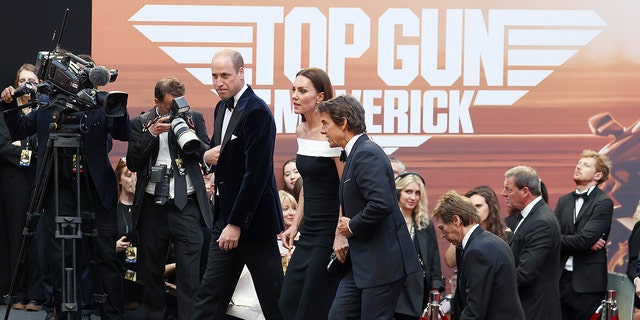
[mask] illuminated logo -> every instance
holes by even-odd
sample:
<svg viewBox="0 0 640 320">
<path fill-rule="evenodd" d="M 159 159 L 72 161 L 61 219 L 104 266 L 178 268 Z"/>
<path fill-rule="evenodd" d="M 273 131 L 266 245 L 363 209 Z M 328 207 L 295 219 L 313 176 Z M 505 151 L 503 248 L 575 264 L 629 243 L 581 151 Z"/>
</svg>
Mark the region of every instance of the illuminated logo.
<svg viewBox="0 0 640 320">
<path fill-rule="evenodd" d="M 302 62 L 327 70 L 338 94 L 349 94 L 359 99 L 367 111 L 367 129 L 375 141 L 391 153 L 399 147 L 418 147 L 435 134 L 474 133 L 473 122 L 468 109 L 473 106 L 510 106 L 514 104 L 603 31 L 607 24 L 592 10 L 510 10 L 450 9 L 443 11 L 432 9 L 389 8 L 378 17 L 371 17 L 361 8 L 329 8 L 326 13 L 314 7 L 295 7 L 286 13 L 284 6 L 211 6 L 189 5 L 145 5 L 129 19 L 135 28 L 205 85 L 212 86 L 209 66 L 213 53 L 222 47 L 233 47 L 242 53 L 246 63 L 245 74 L 247 81 L 262 98 L 273 107 L 278 133 L 295 133 L 298 117 L 291 110 L 290 87 L 296 73 L 303 67 Z M 380 85 L 381 89 L 358 89 L 346 82 L 346 64 L 360 66 Z M 373 49 L 377 61 L 362 62 L 358 60 Z M 284 75 L 290 82 L 276 83 L 276 76 Z M 371 19 L 377 19 L 377 29 L 372 27 Z"/>
</svg>

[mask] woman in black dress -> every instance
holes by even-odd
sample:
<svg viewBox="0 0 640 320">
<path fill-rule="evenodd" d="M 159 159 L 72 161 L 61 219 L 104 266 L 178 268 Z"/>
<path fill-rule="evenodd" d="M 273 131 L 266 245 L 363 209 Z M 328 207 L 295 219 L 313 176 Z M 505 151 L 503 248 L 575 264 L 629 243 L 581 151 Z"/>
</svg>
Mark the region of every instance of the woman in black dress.
<svg viewBox="0 0 640 320">
<path fill-rule="evenodd" d="M 296 164 L 303 180 L 296 216 L 292 225 L 281 235 L 284 245 L 291 247 L 296 234 L 301 232 L 286 272 L 279 304 L 283 319 L 326 319 L 340 279 L 338 274 L 329 273 L 326 267 L 333 250 L 334 242 L 347 242 L 344 238 L 336 238 L 335 232 L 339 215 L 338 188 L 343 165 L 339 160 L 341 148 L 331 148 L 325 136 L 320 133 L 322 125 L 316 109 L 317 104 L 333 97 L 333 90 L 328 76 L 323 70 L 316 68 L 302 69 L 297 75 L 292 90 L 292 100 L 294 112 L 301 115 L 301 122 L 297 129 L 298 150 Z"/>
</svg>

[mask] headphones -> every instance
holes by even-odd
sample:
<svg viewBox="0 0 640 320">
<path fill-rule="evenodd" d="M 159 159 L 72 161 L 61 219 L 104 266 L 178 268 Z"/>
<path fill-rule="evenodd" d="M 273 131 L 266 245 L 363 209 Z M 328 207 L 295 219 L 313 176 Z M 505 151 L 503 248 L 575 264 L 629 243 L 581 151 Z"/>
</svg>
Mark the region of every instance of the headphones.
<svg viewBox="0 0 640 320">
<path fill-rule="evenodd" d="M 425 181 L 418 173 L 407 171 L 409 172 L 404 172 L 398 175 L 395 179 L 396 184 L 400 179 L 412 175 L 417 177 L 422 181 L 423 185 L 427 186 L 426 185 Z M 399 200 L 401 193 L 402 190 L 400 189 L 396 189 L 397 197 L 398 201 Z"/>
</svg>

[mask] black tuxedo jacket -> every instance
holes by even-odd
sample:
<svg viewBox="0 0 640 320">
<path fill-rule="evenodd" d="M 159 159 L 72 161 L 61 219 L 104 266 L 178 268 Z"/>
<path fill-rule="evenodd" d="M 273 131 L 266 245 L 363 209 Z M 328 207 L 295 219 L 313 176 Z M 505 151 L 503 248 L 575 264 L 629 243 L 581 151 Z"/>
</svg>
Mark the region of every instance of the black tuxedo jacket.
<svg viewBox="0 0 640 320">
<path fill-rule="evenodd" d="M 504 240 L 478 226 L 470 236 L 463 253 L 461 267 L 459 271 L 459 286 L 456 293 L 459 297 L 462 309 L 459 319 L 516 320 L 525 320 L 524 310 L 518 297 L 517 279 L 514 259 L 512 251 Z"/>
<path fill-rule="evenodd" d="M 272 113 L 264 101 L 255 94 L 251 87 L 247 88 L 237 102 L 226 131 L 223 142 L 221 138 L 226 101 L 222 100 L 216 106 L 214 117 L 214 131 L 210 147 L 221 145 L 221 151 L 215 171 L 215 184 L 220 200 L 215 202 L 215 212 L 221 214 L 226 224 L 231 224 L 241 228 L 240 243 L 260 240 L 271 239 L 284 230 L 284 224 L 273 167 L 273 156 L 275 144 L 276 129 Z"/>
<path fill-rule="evenodd" d="M 86 118 L 83 123 L 82 144 L 83 144 L 86 168 L 101 201 L 102 206 L 106 208 L 116 208 L 118 196 L 116 175 L 110 163 L 108 153 L 112 148 L 112 139 L 128 141 L 131 134 L 131 126 L 128 114 L 118 117 L 107 117 L 102 108 L 94 108 L 85 112 Z M 53 118 L 52 108 L 42 108 L 33 110 L 28 114 L 24 115 L 17 108 L 5 114 L 5 119 L 13 139 L 24 139 L 37 132 L 38 142 L 38 170 L 41 167 L 50 133 L 55 133 L 49 128 Z M 10 105 L 14 107 L 16 103 L 15 99 Z"/>
<path fill-rule="evenodd" d="M 340 200 L 344 216 L 351 218 L 349 225 L 353 235 L 349 240 L 349 253 L 353 271 L 355 284 L 359 288 L 366 288 L 378 286 L 396 281 L 408 275 L 421 271 L 417 258 L 417 254 L 408 231 L 403 217 L 398 206 L 393 172 L 387 156 L 379 146 L 369 139 L 367 135 L 362 135 L 355 143 L 349 155 L 343 171 L 340 187 Z"/>
<path fill-rule="evenodd" d="M 558 200 L 555 211 L 561 230 L 561 259 L 563 267 L 569 256 L 573 256 L 573 278 L 572 285 L 575 291 L 579 293 L 604 292 L 607 290 L 607 255 L 605 249 L 594 251 L 590 250 L 591 246 L 601 237 L 606 240 L 609 234 L 612 221 L 613 209 L 613 201 L 599 188 L 595 187 L 583 204 L 574 224 L 575 199 L 571 193 L 564 195 Z"/>
<path fill-rule="evenodd" d="M 134 201 L 132 208 L 134 219 L 133 223 L 134 229 L 137 228 L 141 208 L 146 188 L 149 182 L 150 174 L 150 167 L 156 164 L 159 148 L 159 137 L 152 135 L 144 126 L 149 124 L 149 117 L 153 118 L 156 112 L 154 107 L 148 112 L 142 114 L 132 119 L 132 132 L 127 151 L 127 167 L 133 172 L 137 172 L 137 180 Z M 179 152 L 194 187 L 196 196 L 203 221 L 207 227 L 213 228 L 213 221 L 210 203 L 208 197 L 202 176 L 202 171 L 200 166 L 202 157 L 204 153 L 208 148 L 209 140 L 203 116 L 200 112 L 194 111 L 189 111 L 192 117 L 195 132 L 197 137 L 202 141 L 200 148 L 194 154 L 188 155 L 181 152 L 179 146 L 175 140 L 175 136 L 172 131 L 168 131 L 168 141 L 170 148 L 175 148 L 175 152 Z"/>
<path fill-rule="evenodd" d="M 562 267 L 560 259 L 560 228 L 558 222 L 551 209 L 544 201 L 540 200 L 533 207 L 528 216 L 524 218 L 515 232 L 510 242 L 510 246 L 513 252 L 516 266 L 519 296 L 527 319 L 554 320 L 561 320 L 559 289 L 559 283 Z"/>
</svg>

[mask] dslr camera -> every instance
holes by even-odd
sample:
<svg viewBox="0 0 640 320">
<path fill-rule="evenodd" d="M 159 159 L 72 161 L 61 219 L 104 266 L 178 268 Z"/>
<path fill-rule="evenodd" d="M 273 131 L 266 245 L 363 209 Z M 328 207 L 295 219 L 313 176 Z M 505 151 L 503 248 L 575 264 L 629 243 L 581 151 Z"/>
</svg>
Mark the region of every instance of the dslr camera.
<svg viewBox="0 0 640 320">
<path fill-rule="evenodd" d="M 175 136 L 176 141 L 181 149 L 186 154 L 192 154 L 201 147 L 202 143 L 195 133 L 191 130 L 194 126 L 192 115 L 189 111 L 190 107 L 185 97 L 181 96 L 182 97 L 175 97 L 172 101 L 169 111 L 169 118 L 168 122 L 171 123 L 171 128 Z"/>
</svg>

